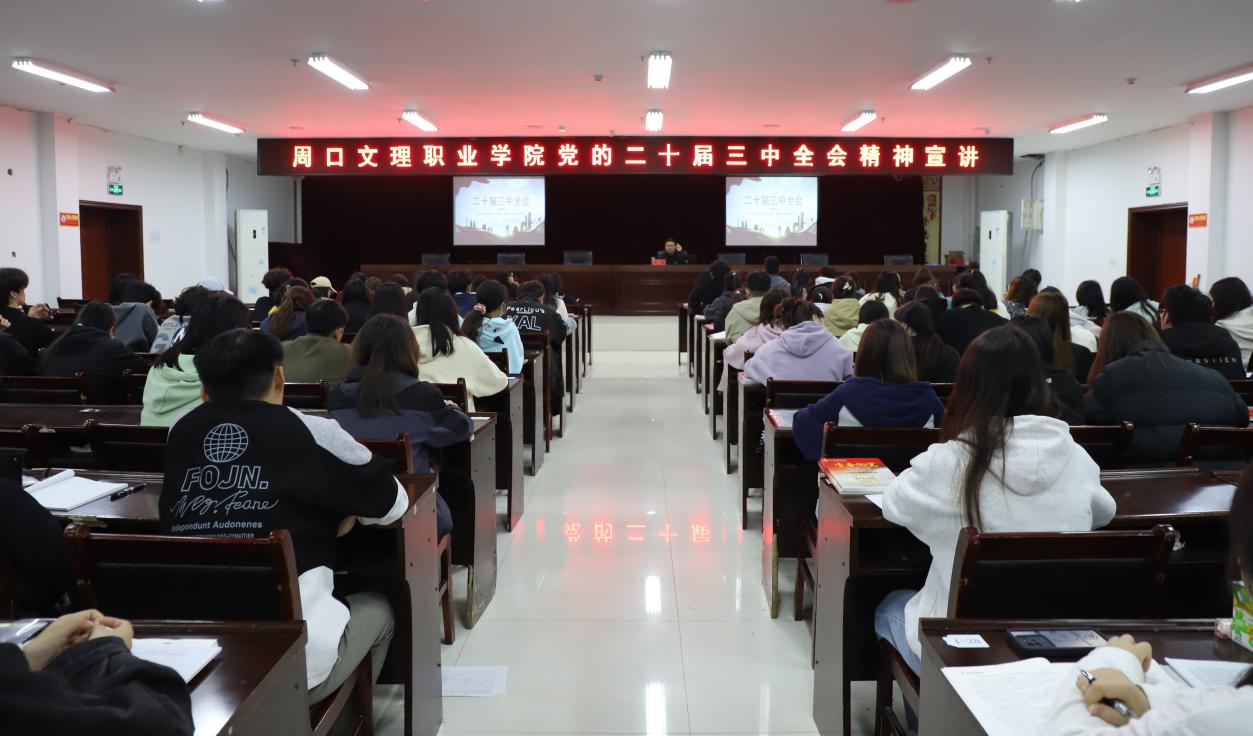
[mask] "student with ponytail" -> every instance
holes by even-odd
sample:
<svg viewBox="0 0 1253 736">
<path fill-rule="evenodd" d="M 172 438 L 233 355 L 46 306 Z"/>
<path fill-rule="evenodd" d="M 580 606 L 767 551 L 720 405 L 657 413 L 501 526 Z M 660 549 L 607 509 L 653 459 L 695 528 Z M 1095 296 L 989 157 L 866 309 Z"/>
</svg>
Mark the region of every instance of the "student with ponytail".
<svg viewBox="0 0 1253 736">
<path fill-rule="evenodd" d="M 503 349 L 507 350 L 510 375 L 517 375 L 521 373 L 524 360 L 524 353 L 519 331 L 515 323 L 511 320 L 502 316 L 507 296 L 506 288 L 498 282 L 489 280 L 481 283 L 475 293 L 477 303 L 464 319 L 461 326 L 461 334 L 478 344 L 484 353 L 499 352 Z"/>
</svg>

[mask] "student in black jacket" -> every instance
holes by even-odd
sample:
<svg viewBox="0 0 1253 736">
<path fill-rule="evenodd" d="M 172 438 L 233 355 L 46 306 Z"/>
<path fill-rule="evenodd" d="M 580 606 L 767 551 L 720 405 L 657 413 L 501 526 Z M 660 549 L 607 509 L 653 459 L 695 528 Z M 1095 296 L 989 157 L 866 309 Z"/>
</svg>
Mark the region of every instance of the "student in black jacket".
<svg viewBox="0 0 1253 736">
<path fill-rule="evenodd" d="M 38 363 L 18 340 L 6 332 L 10 325 L 7 319 L 0 317 L 0 375 L 7 375 L 22 376 L 35 375 L 39 373 Z"/>
<path fill-rule="evenodd" d="M 561 412 L 561 403 L 564 399 L 564 374 L 562 358 L 562 347 L 567 334 L 566 324 L 557 312 L 543 303 L 546 293 L 542 284 L 537 281 L 526 281 L 518 287 L 518 299 L 508 304 L 503 313 L 504 317 L 513 320 L 521 333 L 535 333 L 547 330 L 552 350 L 552 369 L 550 373 L 552 399 L 551 412 L 555 416 Z"/>
<path fill-rule="evenodd" d="M 29 278 L 25 272 L 16 268 L 0 268 L 0 296 L 4 301 L 0 309 L 0 317 L 10 322 L 5 331 L 23 346 L 31 356 L 36 355 L 38 351 L 51 343 L 55 338 L 55 334 L 46 322 L 51 316 L 51 310 L 47 304 L 40 304 L 25 306 L 27 288 L 29 284 Z"/>
<path fill-rule="evenodd" d="M 725 330 L 727 316 L 734 305 L 745 298 L 742 288 L 742 283 L 739 274 L 732 272 L 727 274 L 724 283 L 724 293 L 705 307 L 703 315 L 709 323 L 715 325 L 715 331 L 720 332 Z"/>
<path fill-rule="evenodd" d="M 255 302 L 251 317 L 252 322 L 262 322 L 269 314 L 271 309 L 277 306 L 282 297 L 278 295 L 280 288 L 292 278 L 292 274 L 287 268 L 276 268 L 266 272 L 262 279 L 262 284 L 267 293 L 259 298 Z"/>
<path fill-rule="evenodd" d="M 1026 315 L 1010 319 L 1010 324 L 1026 333 L 1035 343 L 1042 358 L 1046 379 L 1053 397 L 1057 404 L 1055 416 L 1071 425 L 1080 425 L 1084 423 L 1083 410 L 1084 393 L 1081 385 L 1067 368 L 1056 367 L 1054 359 L 1054 333 L 1046 320 L 1037 316 Z"/>
<path fill-rule="evenodd" d="M 961 288 L 953 295 L 952 308 L 940 317 L 936 326 L 936 333 L 959 353 L 963 354 L 971 342 L 985 331 L 1006 324 L 1005 319 L 985 309 L 986 298 L 973 288 Z"/>
<path fill-rule="evenodd" d="M 1173 464 L 1185 425 L 1192 422 L 1207 426 L 1247 427 L 1249 423 L 1248 408 L 1227 379 L 1217 372 L 1171 354 L 1148 321 L 1131 309 L 1109 315 L 1106 319 L 1084 402 L 1085 421 L 1090 424 L 1112 424 L 1129 420 L 1136 426 L 1131 446 L 1131 459 L 1139 464 L 1158 465 Z"/>
<path fill-rule="evenodd" d="M 98 404 L 120 404 L 126 402 L 126 390 L 122 372 L 146 373 L 151 365 L 113 337 L 114 325 L 114 310 L 109 304 L 95 300 L 82 307 L 72 328 L 46 348 L 43 359 L 43 373 L 48 376 L 72 376 L 80 372 L 86 374 L 88 385 L 88 402 Z"/>
<path fill-rule="evenodd" d="M 358 332 L 370 316 L 370 296 L 364 280 L 356 279 L 347 282 L 340 293 L 341 303 L 348 315 L 348 321 L 345 327 L 345 332 L 351 334 Z"/>
<path fill-rule="evenodd" d="M 21 647 L 15 644 L 0 644 L 0 712 L 3 716 L 4 733 L 26 736 L 190 736 L 194 731 L 188 687 L 173 669 L 134 657 L 129 651 L 134 633 L 128 621 L 105 616 L 95 610 L 87 610 L 59 617 Z"/>
<path fill-rule="evenodd" d="M 0 509 L 0 552 L 7 558 L 17 617 L 53 617 L 69 608 L 74 583 L 61 526 L 41 504 L 22 488 L 21 480 L 25 454 L 24 450 L 0 450 Z"/>
<path fill-rule="evenodd" d="M 1225 329 L 1209 322 L 1214 307 L 1209 297 L 1188 285 L 1180 284 L 1167 289 L 1163 296 L 1161 307 L 1162 340 L 1175 355 L 1217 371 L 1229 379 L 1244 379 L 1246 375 L 1239 346 Z"/>
<path fill-rule="evenodd" d="M 917 366 L 917 380 L 935 383 L 950 383 L 954 381 L 961 356 L 953 347 L 947 344 L 935 333 L 933 313 L 928 305 L 919 301 L 914 301 L 897 310 L 894 318 L 907 327 L 914 347 Z"/>
<path fill-rule="evenodd" d="M 727 276 L 732 270 L 729 264 L 720 259 L 716 259 L 710 265 L 708 269 L 700 274 L 697 283 L 689 294 L 688 305 L 693 314 L 703 314 L 705 309 L 713 302 L 724 293 L 724 286 Z"/>
<path fill-rule="evenodd" d="M 665 260 L 667 265 L 685 265 L 690 263 L 690 254 L 684 251 L 679 243 L 673 239 L 669 239 L 665 241 L 663 250 L 657 252 L 655 258 Z"/>
</svg>

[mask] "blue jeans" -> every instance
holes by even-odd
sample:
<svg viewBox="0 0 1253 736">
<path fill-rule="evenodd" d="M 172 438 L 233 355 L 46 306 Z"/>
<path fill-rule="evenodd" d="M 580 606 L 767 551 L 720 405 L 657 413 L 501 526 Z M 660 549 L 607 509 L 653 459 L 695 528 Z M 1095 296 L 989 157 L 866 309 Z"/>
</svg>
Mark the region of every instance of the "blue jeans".
<svg viewBox="0 0 1253 736">
<path fill-rule="evenodd" d="M 921 665 L 920 658 L 916 655 L 908 642 L 905 619 L 905 607 L 918 591 L 906 590 L 897 590 L 887 595 L 876 609 L 874 623 L 876 635 L 891 644 L 900 654 L 902 658 L 915 674 L 920 674 Z M 918 727 L 917 715 L 905 704 L 907 727 L 911 733 L 917 733 Z"/>
</svg>

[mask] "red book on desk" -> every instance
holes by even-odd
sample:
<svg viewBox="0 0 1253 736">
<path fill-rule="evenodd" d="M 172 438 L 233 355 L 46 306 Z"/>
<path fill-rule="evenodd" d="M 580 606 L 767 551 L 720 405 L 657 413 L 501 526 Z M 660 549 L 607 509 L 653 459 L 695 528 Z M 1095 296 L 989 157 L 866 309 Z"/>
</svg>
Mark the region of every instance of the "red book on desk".
<svg viewBox="0 0 1253 736">
<path fill-rule="evenodd" d="M 824 458 L 818 461 L 820 469 L 842 495 L 866 495 L 884 493 L 896 475 L 877 458 Z"/>
</svg>

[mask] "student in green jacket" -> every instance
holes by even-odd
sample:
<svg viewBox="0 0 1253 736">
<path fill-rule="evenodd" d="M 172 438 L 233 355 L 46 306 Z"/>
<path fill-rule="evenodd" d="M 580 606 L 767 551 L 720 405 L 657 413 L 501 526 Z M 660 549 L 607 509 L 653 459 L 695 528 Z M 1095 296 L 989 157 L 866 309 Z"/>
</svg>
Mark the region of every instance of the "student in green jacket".
<svg viewBox="0 0 1253 736">
<path fill-rule="evenodd" d="M 285 377 L 290 382 L 313 382 L 325 380 L 332 384 L 342 382 L 347 374 L 351 360 L 351 347 L 341 341 L 349 318 L 346 309 L 333 300 L 324 298 L 316 301 L 304 311 L 308 333 L 292 340 L 283 342 Z"/>
</svg>

